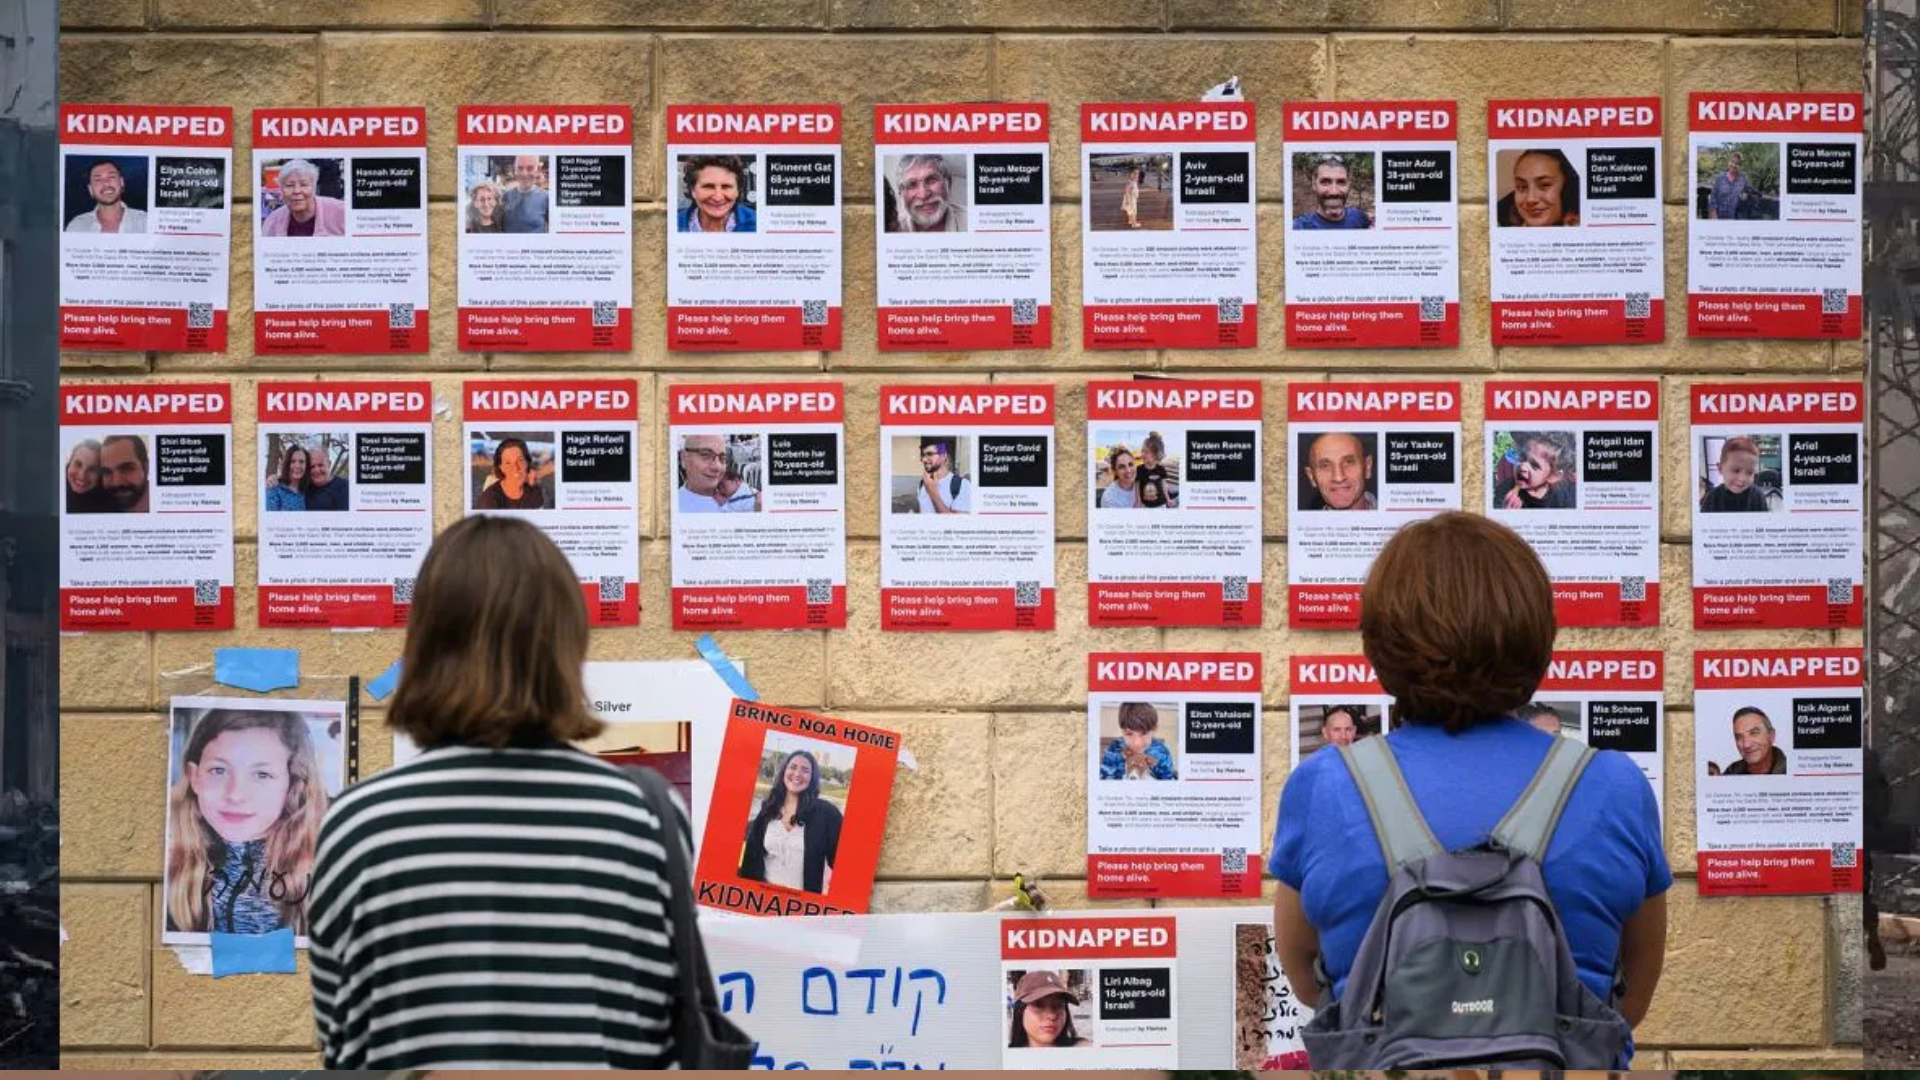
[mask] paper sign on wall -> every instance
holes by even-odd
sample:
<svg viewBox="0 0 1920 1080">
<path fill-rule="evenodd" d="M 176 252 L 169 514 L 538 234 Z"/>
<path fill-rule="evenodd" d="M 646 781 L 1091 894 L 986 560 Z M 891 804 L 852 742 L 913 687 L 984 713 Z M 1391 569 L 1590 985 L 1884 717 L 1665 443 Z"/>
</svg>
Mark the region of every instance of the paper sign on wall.
<svg viewBox="0 0 1920 1080">
<path fill-rule="evenodd" d="M 1580 739 L 1597 750 L 1617 750 L 1635 762 L 1648 780 L 1664 821 L 1664 655 L 1656 650 L 1634 651 L 1554 651 L 1547 673 L 1530 703 L 1516 714 L 1544 732 Z"/>
<path fill-rule="evenodd" d="M 1296 768 L 1302 759 L 1329 746 L 1341 746 L 1389 731 L 1392 698 L 1380 685 L 1375 670 L 1363 655 L 1294 655 L 1289 660 L 1290 764 Z"/>
<path fill-rule="evenodd" d="M 1066 1068 L 1174 1068 L 1179 1064 L 1176 1040 L 1178 1025 L 1175 961 L 1178 938 L 1175 919 L 1169 916 L 1081 916 L 1040 920 L 1012 917 L 1001 922 L 1001 961 L 1007 1001 L 1003 1067 L 1009 1069 Z"/>
</svg>

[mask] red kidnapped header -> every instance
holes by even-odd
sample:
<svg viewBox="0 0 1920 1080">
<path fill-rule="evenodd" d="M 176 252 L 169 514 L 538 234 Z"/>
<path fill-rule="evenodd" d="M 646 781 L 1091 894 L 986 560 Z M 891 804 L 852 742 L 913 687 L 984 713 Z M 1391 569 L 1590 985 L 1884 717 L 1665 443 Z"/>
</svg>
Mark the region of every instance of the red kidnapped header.
<svg viewBox="0 0 1920 1080">
<path fill-rule="evenodd" d="M 257 416 L 262 422 L 335 421 L 344 423 L 389 422 L 431 422 L 432 385 L 426 381 L 397 382 L 314 383 L 310 382 L 262 382 L 257 389 Z"/>
<path fill-rule="evenodd" d="M 632 421 L 637 418 L 637 380 L 587 380 L 545 381 L 490 380 L 467 382 L 464 386 L 465 420 L 495 422 L 527 419 Z"/>
<path fill-rule="evenodd" d="M 1261 655 L 1257 653 L 1093 653 L 1088 657 L 1088 682 L 1090 691 L 1140 690 L 1261 692 Z"/>
<path fill-rule="evenodd" d="M 421 148 L 426 144 L 426 109 L 419 107 L 392 107 L 388 108 L 258 109 L 252 115 L 253 143 L 256 150 L 273 148 L 360 147 Z"/>
<path fill-rule="evenodd" d="M 1488 138 L 1509 139 L 1544 137 L 1579 138 L 1662 137 L 1661 100 L 1657 97 L 1621 98 L 1498 100 L 1488 101 Z"/>
<path fill-rule="evenodd" d="M 527 106 L 462 105 L 458 111 L 458 143 L 465 145 L 593 145 L 626 144 L 632 141 L 631 108 L 625 105 Z"/>
<path fill-rule="evenodd" d="M 930 422 L 982 426 L 997 425 L 1051 425 L 1054 421 L 1054 388 L 1050 385 L 982 385 L 978 386 L 882 386 L 881 391 L 881 415 L 883 424 L 904 424 Z"/>
<path fill-rule="evenodd" d="M 1862 423 L 1864 417 L 1863 384 L 1859 383 L 1740 383 L 1694 384 L 1691 389 L 1691 417 L 1694 424 L 1717 424 L 1756 421 L 1811 423 Z"/>
<path fill-rule="evenodd" d="M 1384 692 L 1371 665 L 1363 655 L 1296 655 L 1290 658 L 1290 694 L 1326 694 L 1335 693 L 1380 694 Z"/>
<path fill-rule="evenodd" d="M 1251 143 L 1255 140 L 1254 107 L 1251 102 L 1224 102 L 1180 102 L 1153 104 L 1084 104 L 1081 110 L 1082 141 L 1092 143 L 1235 142 Z"/>
<path fill-rule="evenodd" d="M 1299 102 L 1287 104 L 1283 111 L 1285 140 L 1311 143 L 1332 142 L 1415 142 L 1452 140 L 1457 138 L 1457 104 L 1450 101 L 1376 101 L 1372 102 Z"/>
<path fill-rule="evenodd" d="M 1457 422 L 1460 418 L 1459 382 L 1411 382 L 1407 383 L 1355 383 L 1349 384 L 1289 383 L 1289 420 L 1294 421 L 1376 421 Z"/>
<path fill-rule="evenodd" d="M 1011 918 L 1002 921 L 1002 960 L 1170 958 L 1175 956 L 1176 920 L 1168 915 L 1159 917 Z"/>
<path fill-rule="evenodd" d="M 843 415 L 843 387 L 840 383 L 740 384 L 676 385 L 669 388 L 669 422 L 676 425 L 693 425 L 747 421 L 774 423 L 825 423 L 842 421 Z"/>
<path fill-rule="evenodd" d="M 1020 144 L 1046 143 L 1049 139 L 1048 108 L 1046 104 L 1002 104 L 983 103 L 960 105 L 875 105 L 875 143 L 883 145 L 976 143 L 987 144 L 997 143 Z"/>
<path fill-rule="evenodd" d="M 63 386 L 60 392 L 61 423 L 76 426 L 119 424 L 158 426 L 173 424 L 225 424 L 231 421 L 230 387 L 225 384 L 158 384 L 134 386 L 125 385 Z"/>
<path fill-rule="evenodd" d="M 1831 649 L 1702 651 L 1695 654 L 1695 689 L 1740 689 L 1858 687 L 1863 686 L 1863 650 L 1856 648 Z"/>
<path fill-rule="evenodd" d="M 1089 383 L 1087 390 L 1088 419 L 1240 419 L 1257 421 L 1261 419 L 1261 386 L 1257 381 L 1138 380 Z"/>
<path fill-rule="evenodd" d="M 706 144 L 729 145 L 783 144 L 831 145 L 839 143 L 842 129 L 840 106 L 831 104 L 815 105 L 695 105 L 669 106 L 666 115 L 668 144 Z"/>
<path fill-rule="evenodd" d="M 1656 379 L 1635 381 L 1562 381 L 1490 382 L 1485 385 L 1485 413 L 1488 420 L 1564 419 L 1569 420 L 1658 420 L 1660 403 L 1659 384 Z"/>
<path fill-rule="evenodd" d="M 1540 685 L 1540 691 L 1660 691 L 1663 687 L 1663 654 L 1657 650 L 1635 651 L 1586 650 L 1582 651 L 1554 651 L 1547 674 Z"/>
<path fill-rule="evenodd" d="M 1689 95 L 1689 130 L 1701 132 L 1752 132 L 1861 134 L 1864 130 L 1863 95 L 1858 93 L 1709 93 L 1695 92 Z"/>
<path fill-rule="evenodd" d="M 73 145 L 109 145 L 175 147 L 232 148 L 232 108 L 220 106 L 74 105 L 60 106 L 61 142 Z"/>
</svg>

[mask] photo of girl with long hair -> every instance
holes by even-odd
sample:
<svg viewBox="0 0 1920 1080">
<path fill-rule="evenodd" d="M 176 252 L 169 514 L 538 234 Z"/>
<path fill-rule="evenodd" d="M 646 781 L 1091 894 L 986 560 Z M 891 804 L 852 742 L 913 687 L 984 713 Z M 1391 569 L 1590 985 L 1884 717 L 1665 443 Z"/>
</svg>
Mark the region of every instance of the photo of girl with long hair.
<svg viewBox="0 0 1920 1080">
<path fill-rule="evenodd" d="M 301 948 L 307 936 L 306 903 L 320 826 L 331 799 L 344 786 L 344 704 L 322 702 L 178 697 L 173 703 L 164 874 L 164 944 L 203 944 L 210 933 L 261 934 L 291 927 Z"/>
<path fill-rule="evenodd" d="M 856 753 L 856 747 L 770 732 L 765 741 L 754 796 L 757 808 L 750 818 L 738 873 L 742 879 L 813 893 L 826 893 L 830 886 Z"/>
</svg>

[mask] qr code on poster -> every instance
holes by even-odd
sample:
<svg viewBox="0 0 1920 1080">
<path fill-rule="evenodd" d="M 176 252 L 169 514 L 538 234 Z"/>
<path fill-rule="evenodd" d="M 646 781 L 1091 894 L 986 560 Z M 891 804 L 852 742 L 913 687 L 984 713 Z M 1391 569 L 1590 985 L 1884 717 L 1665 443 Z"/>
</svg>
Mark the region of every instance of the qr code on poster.
<svg viewBox="0 0 1920 1080">
<path fill-rule="evenodd" d="M 817 326 L 826 325 L 828 318 L 828 302 L 823 299 L 802 301 L 802 325 L 811 326 Z"/>
<path fill-rule="evenodd" d="M 199 607 L 216 607 L 220 604 L 221 588 L 221 582 L 217 579 L 197 579 L 194 583 L 194 606 Z"/>
<path fill-rule="evenodd" d="M 598 580 L 598 597 L 600 602 L 607 603 L 616 603 L 625 600 L 627 589 L 627 579 L 623 576 L 601 576 Z"/>
<path fill-rule="evenodd" d="M 1845 314 L 1848 309 L 1848 297 L 1847 290 L 1843 288 L 1828 288 L 1822 290 L 1822 314 Z"/>
<path fill-rule="evenodd" d="M 187 325 L 189 329 L 211 329 L 214 324 L 213 304 L 209 303 L 188 303 Z"/>
<path fill-rule="evenodd" d="M 806 583 L 806 604 L 811 605 L 825 605 L 832 603 L 832 579 L 808 579 Z"/>
<path fill-rule="evenodd" d="M 1015 608 L 1036 608 L 1040 606 L 1041 600 L 1041 584 L 1037 581 L 1022 581 L 1015 584 Z"/>
<path fill-rule="evenodd" d="M 1436 296 L 1428 296 L 1420 298 L 1420 322 L 1444 322 L 1446 318 L 1446 301 L 1444 297 Z"/>
<path fill-rule="evenodd" d="M 1249 598 L 1249 586 L 1248 577 L 1244 575 L 1225 577 L 1223 585 L 1223 600 L 1230 602 L 1246 602 Z"/>
<path fill-rule="evenodd" d="M 592 317 L 591 324 L 596 327 L 617 325 L 619 304 L 613 300 L 594 300 L 592 306 Z"/>
<path fill-rule="evenodd" d="M 1012 302 L 1012 325 L 1019 326 L 1029 326 L 1036 325 L 1038 321 L 1037 310 L 1038 306 L 1036 298 L 1015 298 Z"/>
<path fill-rule="evenodd" d="M 1625 301 L 1625 317 L 1631 319 L 1642 319 L 1651 317 L 1650 294 L 1646 292 L 1631 292 L 1626 294 Z"/>
<path fill-rule="evenodd" d="M 1646 580 L 1644 576 L 1623 576 L 1620 585 L 1620 595 L 1622 601 L 1645 601 L 1647 597 L 1646 592 Z"/>
<path fill-rule="evenodd" d="M 1217 321 L 1221 324 L 1240 324 L 1243 320 L 1243 300 L 1238 297 L 1223 297 L 1218 301 L 1217 312 Z"/>
<path fill-rule="evenodd" d="M 1226 874 L 1245 873 L 1247 864 L 1247 850 L 1243 847 L 1232 847 L 1221 850 L 1221 871 Z"/>
<path fill-rule="evenodd" d="M 1851 841 L 1833 843 L 1831 850 L 1831 866 L 1836 869 L 1847 869 L 1857 866 L 1857 844 Z"/>
<path fill-rule="evenodd" d="M 1853 582 L 1848 578 L 1830 578 L 1827 583 L 1827 602 L 1831 605 L 1850 605 L 1853 599 L 1854 589 Z"/>
<path fill-rule="evenodd" d="M 415 329 L 415 305 L 411 303 L 394 303 L 389 305 L 389 329 Z"/>
<path fill-rule="evenodd" d="M 393 602 L 397 605 L 410 605 L 413 601 L 414 590 L 416 579 L 412 577 L 396 578 L 393 583 Z"/>
</svg>

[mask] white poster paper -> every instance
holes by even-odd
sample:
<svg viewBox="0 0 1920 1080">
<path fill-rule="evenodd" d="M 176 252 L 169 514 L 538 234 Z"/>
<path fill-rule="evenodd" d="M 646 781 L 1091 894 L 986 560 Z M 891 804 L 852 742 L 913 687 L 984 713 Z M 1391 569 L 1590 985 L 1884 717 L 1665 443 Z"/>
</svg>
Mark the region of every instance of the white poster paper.
<svg viewBox="0 0 1920 1080">
<path fill-rule="evenodd" d="M 1372 666 L 1363 655 L 1295 655 L 1290 658 L 1289 710 L 1291 739 L 1290 764 L 1296 768 L 1302 759 L 1326 747 L 1349 745 L 1360 739 L 1383 734 L 1390 729 L 1390 709 L 1393 698 L 1384 691 Z"/>
<path fill-rule="evenodd" d="M 1009 1069 L 1173 1068 L 1177 1066 L 1176 921 L 1170 916 L 1086 916 L 1040 920 L 1009 918 L 1001 921 L 1001 960 L 1006 999 L 1002 1066 Z"/>
</svg>

